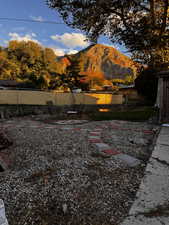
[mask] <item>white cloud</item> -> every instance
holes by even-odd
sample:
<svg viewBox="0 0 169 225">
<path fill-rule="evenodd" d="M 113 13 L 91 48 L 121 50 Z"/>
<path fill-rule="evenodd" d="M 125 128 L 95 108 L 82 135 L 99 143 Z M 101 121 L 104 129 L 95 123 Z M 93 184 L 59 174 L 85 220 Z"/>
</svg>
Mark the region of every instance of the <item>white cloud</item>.
<svg viewBox="0 0 169 225">
<path fill-rule="evenodd" d="M 85 35 L 78 33 L 65 33 L 62 35 L 52 35 L 51 38 L 52 39 L 57 42 L 61 43 L 66 46 L 70 48 L 81 47 L 86 47 L 90 44 L 86 41 L 86 39 Z"/>
<path fill-rule="evenodd" d="M 9 33 L 8 35 L 10 36 L 10 40 L 25 41 L 25 42 L 32 41 L 36 43 L 41 44 L 38 40 L 34 39 L 36 36 L 36 34 L 34 33 L 27 34 L 23 36 L 19 35 L 21 34 L 15 33 Z"/>
<path fill-rule="evenodd" d="M 41 16 L 30 16 L 31 19 L 35 21 L 42 22 L 44 21 L 43 17 Z"/>
<path fill-rule="evenodd" d="M 72 49 L 68 51 L 67 54 L 74 54 L 79 53 L 77 52 L 79 51 L 75 50 Z"/>
<path fill-rule="evenodd" d="M 65 53 L 64 49 L 54 48 L 52 48 L 56 56 L 64 56 L 65 54 Z"/>
<path fill-rule="evenodd" d="M 8 41 L 6 40 L 5 40 L 2 42 L 6 45 L 8 45 Z"/>
<path fill-rule="evenodd" d="M 34 33 L 29 34 L 33 37 L 34 37 L 38 36 Z"/>
<path fill-rule="evenodd" d="M 57 56 L 64 56 L 66 54 L 76 54 L 78 51 L 74 49 L 67 49 L 56 47 L 51 47 Z"/>
</svg>

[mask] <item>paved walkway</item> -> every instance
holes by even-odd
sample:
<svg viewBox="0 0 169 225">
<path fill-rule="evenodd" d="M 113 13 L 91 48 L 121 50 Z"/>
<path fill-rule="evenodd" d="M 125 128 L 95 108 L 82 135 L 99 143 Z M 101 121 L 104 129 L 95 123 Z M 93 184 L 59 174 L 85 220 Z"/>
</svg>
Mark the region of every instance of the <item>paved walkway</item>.
<svg viewBox="0 0 169 225">
<path fill-rule="evenodd" d="M 140 186 L 140 188 L 136 196 L 136 199 L 129 212 L 129 215 L 121 225 L 168 225 L 169 223 L 169 127 L 162 127 L 156 143 L 156 145 L 149 162 L 146 169 L 145 175 Z"/>
<path fill-rule="evenodd" d="M 114 148 L 111 148 L 111 146 L 105 143 L 104 142 L 101 137 L 101 133 L 107 128 L 105 124 L 104 126 L 100 126 L 96 128 L 89 133 L 89 142 L 96 146 L 97 150 L 97 152 L 93 153 L 104 157 L 109 157 L 114 156 L 114 158 L 121 160 L 123 163 L 130 167 L 133 167 L 138 165 L 141 163 L 140 160 L 136 159 L 136 158 L 131 156 L 127 154 L 125 154 Z M 112 125 L 110 122 L 109 127 L 111 124 L 111 128 L 118 129 L 125 129 L 117 126 L 115 126 L 112 122 Z M 126 129 L 124 130 L 128 130 L 130 129 Z"/>
</svg>

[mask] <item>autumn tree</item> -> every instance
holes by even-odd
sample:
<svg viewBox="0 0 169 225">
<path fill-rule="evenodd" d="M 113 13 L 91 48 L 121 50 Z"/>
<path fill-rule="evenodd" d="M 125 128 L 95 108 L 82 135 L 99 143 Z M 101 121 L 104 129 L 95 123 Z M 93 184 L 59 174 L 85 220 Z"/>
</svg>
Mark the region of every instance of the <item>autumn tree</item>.
<svg viewBox="0 0 169 225">
<path fill-rule="evenodd" d="M 42 89 L 50 88 L 50 80 L 58 80 L 58 76 L 59 66 L 60 66 L 56 59 L 57 57 L 52 49 L 44 47 L 32 41 L 10 41 L 8 47 L 0 49 L 0 79 L 11 79 L 16 80 L 21 82 L 23 81 L 29 87 L 34 87 Z"/>
<path fill-rule="evenodd" d="M 83 89 L 87 88 L 85 84 L 86 83 L 82 83 L 84 82 L 82 81 L 85 76 L 85 75 L 80 74 L 80 64 L 79 66 L 80 62 L 77 60 L 72 60 L 74 59 L 70 57 L 69 59 L 71 63 L 69 66 L 67 66 L 65 73 L 64 73 L 60 76 L 62 81 L 62 85 L 64 85 L 64 86 L 69 88 L 71 91 L 75 88 L 79 88 Z"/>
<path fill-rule="evenodd" d="M 53 9 L 56 9 L 67 25 L 71 26 L 71 27 L 80 29 L 86 33 L 88 38 L 93 42 L 97 42 L 98 37 L 101 35 L 107 35 L 113 42 L 117 42 L 125 45 L 128 50 L 132 53 L 134 57 L 145 63 L 153 65 L 155 67 L 168 61 L 169 60 L 162 56 L 163 52 L 169 48 L 169 0 L 105 0 L 107 1 L 99 0 L 47 0 L 48 6 Z"/>
<path fill-rule="evenodd" d="M 18 64 L 15 63 L 8 59 L 7 54 L 5 51 L 1 51 L 0 54 L 0 79 L 7 79 L 16 80 L 18 75 L 19 75 L 20 71 L 20 69 L 18 65 Z"/>
</svg>

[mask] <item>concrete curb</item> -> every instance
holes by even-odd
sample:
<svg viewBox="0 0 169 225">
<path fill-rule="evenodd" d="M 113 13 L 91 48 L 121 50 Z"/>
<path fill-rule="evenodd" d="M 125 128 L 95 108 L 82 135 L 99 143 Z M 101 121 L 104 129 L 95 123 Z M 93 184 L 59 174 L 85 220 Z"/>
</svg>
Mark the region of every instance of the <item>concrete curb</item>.
<svg viewBox="0 0 169 225">
<path fill-rule="evenodd" d="M 128 217 L 120 224 L 123 225 L 168 225 L 169 223 L 169 127 L 162 127 L 162 128 L 158 136 L 154 150 L 148 164 L 146 168 L 145 175 L 142 181 L 139 189 L 137 193 L 136 198 L 129 212 Z"/>
</svg>

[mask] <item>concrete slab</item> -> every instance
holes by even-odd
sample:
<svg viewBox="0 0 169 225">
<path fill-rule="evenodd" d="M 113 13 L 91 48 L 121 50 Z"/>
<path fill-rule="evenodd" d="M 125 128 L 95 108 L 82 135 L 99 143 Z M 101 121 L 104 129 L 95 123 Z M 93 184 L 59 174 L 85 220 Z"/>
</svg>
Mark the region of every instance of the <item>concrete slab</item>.
<svg viewBox="0 0 169 225">
<path fill-rule="evenodd" d="M 155 217 L 149 218 L 142 215 L 137 215 L 139 216 L 131 216 L 126 219 L 121 225 L 168 225 L 169 223 L 169 217 Z"/>
<path fill-rule="evenodd" d="M 94 157 L 99 157 L 106 158 L 110 158 L 112 155 L 104 153 L 103 151 L 97 151 L 93 152 L 90 154 Z"/>
<path fill-rule="evenodd" d="M 0 225 L 8 225 L 7 219 L 0 216 Z"/>
<path fill-rule="evenodd" d="M 4 203 L 2 199 L 0 199 L 0 225 L 8 225 L 8 222 L 6 218 L 5 211 Z"/>
<path fill-rule="evenodd" d="M 133 204 L 129 212 L 129 215 L 124 221 L 121 225 L 168 225 L 169 223 L 169 164 L 169 127 L 163 127 L 161 130 L 159 135 L 157 139 L 156 145 L 153 152 L 150 160 L 146 168 L 146 172 L 136 196 L 135 202 Z"/>
<path fill-rule="evenodd" d="M 64 127 L 60 129 L 64 130 L 72 130 L 74 128 L 68 127 Z"/>
<path fill-rule="evenodd" d="M 169 146 L 169 127 L 162 127 L 162 128 L 158 137 L 157 140 L 156 144 L 159 145 L 157 144 L 161 145 L 165 145 Z"/>
<path fill-rule="evenodd" d="M 101 134 L 101 132 L 91 132 L 90 135 L 95 136 L 100 136 Z"/>
<path fill-rule="evenodd" d="M 162 127 L 161 131 L 160 129 L 160 134 L 158 135 L 169 135 L 169 127 Z"/>
<path fill-rule="evenodd" d="M 107 150 L 102 150 L 102 152 L 104 152 L 106 154 L 111 156 L 112 155 L 116 155 L 121 153 L 119 152 L 115 149 L 105 149 Z"/>
<path fill-rule="evenodd" d="M 164 162 L 168 163 L 169 165 L 169 146 L 163 145 L 159 145 L 155 146 L 155 148 L 152 154 L 152 157 Z"/>
<path fill-rule="evenodd" d="M 148 165 L 147 164 L 145 175 L 148 176 L 149 174 L 153 174 L 161 176 L 161 175 L 165 176 L 169 176 L 169 167 L 166 165 L 161 163 L 157 160 L 155 158 L 151 158 Z"/>
<path fill-rule="evenodd" d="M 162 135 L 164 136 L 160 135 L 157 141 L 157 144 L 160 145 L 165 145 L 169 146 L 169 135 Z"/>
<path fill-rule="evenodd" d="M 29 128 L 40 128 L 42 126 L 36 125 L 29 125 Z M 21 125 L 17 125 L 17 127 L 24 127 Z M 25 125 L 25 127 L 26 127 L 26 126 Z"/>
<path fill-rule="evenodd" d="M 110 146 L 104 143 L 96 143 L 95 146 L 96 144 L 96 148 L 97 146 L 99 150 L 102 151 L 103 150 L 110 149 Z"/>
<path fill-rule="evenodd" d="M 139 213 L 144 213 L 156 208 L 160 205 L 165 205 L 167 201 L 168 203 L 169 201 L 169 167 L 160 163 L 159 163 L 155 160 L 152 159 L 146 169 L 146 173 L 143 179 L 138 192 L 137 191 L 136 199 L 130 210 L 129 215 L 135 215 Z"/>
<path fill-rule="evenodd" d="M 141 162 L 141 161 L 131 156 L 124 154 L 119 154 L 115 156 L 115 159 L 119 159 L 123 162 L 130 167 L 134 167 L 139 165 Z"/>
</svg>

